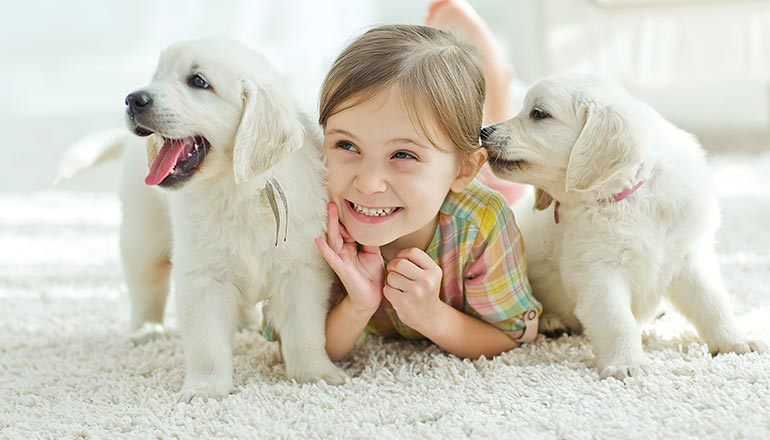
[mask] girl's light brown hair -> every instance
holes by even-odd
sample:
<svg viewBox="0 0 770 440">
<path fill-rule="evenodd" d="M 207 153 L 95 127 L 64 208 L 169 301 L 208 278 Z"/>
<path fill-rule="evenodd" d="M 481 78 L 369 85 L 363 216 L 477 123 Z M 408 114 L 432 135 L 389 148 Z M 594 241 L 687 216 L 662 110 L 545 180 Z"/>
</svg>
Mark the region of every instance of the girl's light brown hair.
<svg viewBox="0 0 770 440">
<path fill-rule="evenodd" d="M 482 122 L 485 85 L 482 59 L 475 47 L 447 32 L 430 27 L 411 25 L 386 25 L 369 30 L 347 46 L 335 61 L 323 84 L 320 100 L 319 123 L 325 128 L 329 116 L 366 101 L 382 91 L 395 86 L 401 93 L 411 121 L 434 146 L 440 149 L 428 129 L 428 122 L 433 122 L 461 154 L 465 155 L 479 148 L 479 135 Z"/>
</svg>

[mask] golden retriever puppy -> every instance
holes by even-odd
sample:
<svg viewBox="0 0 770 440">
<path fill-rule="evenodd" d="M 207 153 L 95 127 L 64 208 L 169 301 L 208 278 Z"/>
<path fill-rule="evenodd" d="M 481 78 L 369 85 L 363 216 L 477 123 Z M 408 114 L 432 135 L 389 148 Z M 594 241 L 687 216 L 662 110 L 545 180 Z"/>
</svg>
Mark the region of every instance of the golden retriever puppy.
<svg viewBox="0 0 770 440">
<path fill-rule="evenodd" d="M 563 75 L 546 78 L 530 88 L 522 111 L 513 119 L 482 129 L 482 141 L 489 151 L 491 168 L 500 177 L 537 186 L 536 211 L 515 207 L 527 248 L 529 274 L 535 296 L 544 305 L 540 331 L 584 331 L 592 343 L 601 377 L 623 378 L 643 373 L 645 365 L 639 324 L 651 318 L 664 297 L 692 322 L 712 352 L 767 351 L 765 342 L 747 340 L 736 325 L 721 278 L 713 243 L 721 215 L 701 147 L 693 137 L 672 125 L 651 108 L 615 86 L 594 78 L 574 75 Z"/>
<path fill-rule="evenodd" d="M 162 53 L 152 83 L 126 96 L 127 127 L 138 137 L 150 136 L 148 141 L 126 134 L 124 142 L 102 142 L 102 151 L 90 152 L 92 164 L 102 156 L 114 156 L 117 148 L 125 150 L 120 191 L 123 212 L 120 233 L 122 260 L 130 297 L 132 338 L 139 343 L 163 332 L 163 316 L 171 278 L 175 287 L 179 331 L 185 349 L 186 377 L 178 400 L 188 401 L 195 397 L 224 397 L 233 389 L 232 341 L 235 328 L 253 319 L 256 301 L 270 300 L 270 319 L 281 338 L 281 348 L 289 379 L 304 382 L 322 379 L 331 384 L 343 383 L 347 375 L 330 361 L 325 350 L 325 324 L 332 274 L 312 240 L 324 234 L 327 204 L 319 131 L 295 108 L 271 67 L 261 56 L 234 42 L 221 40 L 200 40 L 175 44 Z"/>
</svg>

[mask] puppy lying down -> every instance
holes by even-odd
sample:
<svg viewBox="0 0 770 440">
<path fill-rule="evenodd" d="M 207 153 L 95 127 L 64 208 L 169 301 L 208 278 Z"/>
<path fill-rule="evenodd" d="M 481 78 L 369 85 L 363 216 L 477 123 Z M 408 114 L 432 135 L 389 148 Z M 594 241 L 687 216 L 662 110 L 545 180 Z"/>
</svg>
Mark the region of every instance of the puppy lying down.
<svg viewBox="0 0 770 440">
<path fill-rule="evenodd" d="M 241 45 L 223 40 L 199 40 L 176 44 L 162 53 L 152 83 L 126 96 L 127 125 L 137 137 L 105 144 L 95 158 L 125 149 L 120 194 L 123 209 L 120 239 L 123 266 L 131 300 L 131 327 L 134 339 L 141 342 L 162 332 L 163 316 L 171 277 L 175 286 L 179 330 L 185 351 L 186 377 L 178 400 L 187 401 L 197 396 L 223 397 L 233 390 L 232 340 L 235 329 L 252 321 L 256 301 L 270 299 L 270 319 L 281 338 L 281 349 L 289 378 L 302 382 L 320 380 L 339 385 L 347 375 L 330 361 L 325 350 L 325 320 L 332 275 L 312 240 L 324 233 L 327 201 L 319 133 L 295 108 L 266 60 Z"/>
<path fill-rule="evenodd" d="M 657 112 L 615 86 L 591 77 L 563 75 L 546 78 L 529 89 L 522 112 L 513 119 L 482 129 L 482 140 L 490 155 L 490 166 L 499 177 L 536 186 L 535 213 L 517 204 L 517 218 L 526 243 L 529 275 L 535 295 L 545 310 L 540 322 L 541 331 L 584 331 L 592 343 L 601 377 L 623 378 L 643 372 L 645 361 L 638 324 L 652 318 L 662 299 L 666 298 L 693 324 L 712 352 L 767 352 L 766 342 L 748 340 L 737 327 L 720 273 L 713 243 L 721 216 L 702 150 L 695 138 L 667 122 Z"/>
</svg>

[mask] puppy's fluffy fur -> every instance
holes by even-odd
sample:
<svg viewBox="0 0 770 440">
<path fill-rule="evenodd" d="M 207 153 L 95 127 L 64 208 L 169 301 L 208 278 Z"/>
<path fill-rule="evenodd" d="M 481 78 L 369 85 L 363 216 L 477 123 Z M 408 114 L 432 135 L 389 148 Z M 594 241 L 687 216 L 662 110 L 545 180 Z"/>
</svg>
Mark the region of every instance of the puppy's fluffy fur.
<svg viewBox="0 0 770 440">
<path fill-rule="evenodd" d="M 713 244 L 721 216 L 702 150 L 694 137 L 673 126 L 648 106 L 613 85 L 592 77 L 565 75 L 546 78 L 531 87 L 521 113 L 514 118 L 485 130 L 484 144 L 489 150 L 492 169 L 500 177 L 537 186 L 536 210 L 524 209 L 521 202 L 515 207 L 527 248 L 529 274 L 535 295 L 545 307 L 540 331 L 584 331 L 592 342 L 601 377 L 623 378 L 644 372 L 645 361 L 638 324 L 650 319 L 665 296 L 692 322 L 712 352 L 732 352 L 767 351 L 765 342 L 747 340 L 737 328 L 721 278 Z M 643 182 L 629 197 L 615 202 L 612 197 Z"/>
<path fill-rule="evenodd" d="M 128 135 L 120 193 L 123 211 L 120 239 L 124 269 L 131 300 L 131 327 L 134 339 L 140 342 L 161 333 L 170 277 L 174 280 L 180 333 L 185 350 L 187 374 L 179 399 L 186 402 L 196 396 L 225 397 L 233 388 L 232 336 L 236 327 L 253 321 L 255 302 L 269 298 L 270 317 L 282 340 L 281 347 L 289 378 L 302 382 L 323 379 L 335 385 L 344 381 L 346 374 L 329 360 L 325 350 L 325 320 L 332 275 L 312 240 L 324 232 L 327 202 L 319 133 L 294 107 L 270 66 L 252 51 L 233 42 L 218 40 L 200 40 L 177 44 L 164 51 L 151 84 L 129 96 L 128 126 L 136 135 L 152 135 L 145 150 L 145 139 Z M 158 189 L 144 184 L 149 162 L 155 164 L 164 147 L 184 139 L 195 140 L 194 162 L 186 165 L 182 157 Z M 288 217 L 280 196 L 275 191 L 271 202 L 267 187 L 269 179 L 275 179 L 285 195 Z M 104 152 L 114 153 L 114 143 L 107 142 Z M 197 143 L 207 151 L 198 155 Z M 277 203 L 277 218 L 270 204 Z M 276 221 L 281 228 L 276 238 Z"/>
</svg>

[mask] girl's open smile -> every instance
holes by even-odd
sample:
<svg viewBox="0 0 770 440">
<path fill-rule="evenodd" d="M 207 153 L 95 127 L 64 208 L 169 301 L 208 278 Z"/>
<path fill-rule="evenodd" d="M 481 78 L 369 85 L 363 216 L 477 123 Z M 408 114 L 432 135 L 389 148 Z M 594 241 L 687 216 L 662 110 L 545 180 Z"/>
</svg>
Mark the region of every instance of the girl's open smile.
<svg viewBox="0 0 770 440">
<path fill-rule="evenodd" d="M 402 211 L 403 207 L 374 208 L 356 204 L 350 200 L 346 200 L 346 204 L 351 214 L 351 217 L 359 221 L 366 223 L 373 224 L 386 222 Z"/>
</svg>

